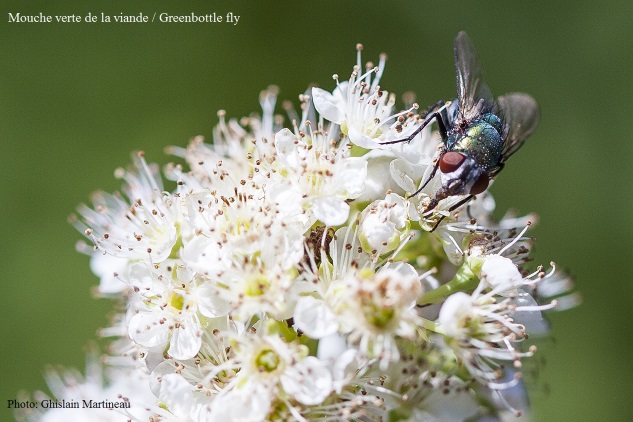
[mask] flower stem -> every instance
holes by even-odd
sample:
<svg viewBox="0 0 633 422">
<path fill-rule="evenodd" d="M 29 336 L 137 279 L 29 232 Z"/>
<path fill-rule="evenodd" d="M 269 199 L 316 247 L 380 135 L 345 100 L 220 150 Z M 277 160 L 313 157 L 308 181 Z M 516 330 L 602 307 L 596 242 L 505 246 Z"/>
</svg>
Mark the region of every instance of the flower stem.
<svg viewBox="0 0 633 422">
<path fill-rule="evenodd" d="M 459 291 L 471 291 L 476 287 L 479 282 L 479 276 L 484 259 L 471 257 L 465 261 L 457 271 L 454 277 L 448 282 L 434 289 L 427 292 L 418 300 L 417 304 L 420 305 L 437 303 L 443 300 L 446 296 Z"/>
</svg>

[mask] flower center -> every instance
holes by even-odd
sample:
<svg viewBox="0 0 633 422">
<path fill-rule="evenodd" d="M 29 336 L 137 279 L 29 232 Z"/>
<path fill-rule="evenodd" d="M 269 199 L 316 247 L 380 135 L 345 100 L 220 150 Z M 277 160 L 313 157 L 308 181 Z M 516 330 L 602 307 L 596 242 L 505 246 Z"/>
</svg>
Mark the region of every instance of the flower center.
<svg viewBox="0 0 633 422">
<path fill-rule="evenodd" d="M 271 349 L 265 349 L 260 352 L 255 361 L 256 366 L 260 372 L 273 372 L 278 366 L 280 362 L 279 356 Z"/>
<path fill-rule="evenodd" d="M 251 220 L 250 220 L 246 218 L 239 217 L 231 226 L 231 227 L 230 231 L 232 235 L 238 236 L 248 232 L 251 226 Z"/>
<path fill-rule="evenodd" d="M 367 320 L 370 324 L 377 328 L 381 329 L 385 329 L 393 320 L 395 316 L 395 310 L 391 308 L 379 308 L 374 304 L 364 305 L 364 313 Z"/>
<path fill-rule="evenodd" d="M 326 178 L 333 176 L 330 170 L 326 168 L 322 168 L 318 166 L 316 166 L 307 170 L 306 179 L 311 192 L 316 193 L 320 192 L 327 181 Z"/>
<path fill-rule="evenodd" d="M 183 309 L 184 305 L 184 298 L 182 295 L 175 293 L 171 293 L 170 296 L 169 304 L 174 308 L 179 311 Z"/>
<path fill-rule="evenodd" d="M 270 282 L 266 277 L 262 276 L 258 276 L 250 279 L 246 283 L 244 291 L 247 296 L 259 296 L 263 295 L 270 286 Z"/>
</svg>

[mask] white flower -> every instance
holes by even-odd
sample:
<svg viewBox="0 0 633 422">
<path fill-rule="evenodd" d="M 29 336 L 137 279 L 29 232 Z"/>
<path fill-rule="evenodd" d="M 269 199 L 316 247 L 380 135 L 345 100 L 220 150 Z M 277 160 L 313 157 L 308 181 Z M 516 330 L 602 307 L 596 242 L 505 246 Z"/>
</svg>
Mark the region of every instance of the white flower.
<svg viewBox="0 0 633 422">
<path fill-rule="evenodd" d="M 91 270 L 96 276 L 100 278 L 100 283 L 98 289 L 99 293 L 106 295 L 119 293 L 123 291 L 128 287 L 126 283 L 119 278 L 120 273 L 124 275 L 131 261 L 106 254 L 97 251 L 91 254 L 90 266 Z"/>
<path fill-rule="evenodd" d="M 269 314 L 277 318 L 290 317 L 290 299 L 286 296 L 296 276 L 296 266 L 303 255 L 303 225 L 281 214 L 275 205 L 268 202 L 264 191 L 247 184 L 232 195 L 217 197 L 213 192 L 203 191 L 189 194 L 185 201 L 187 205 L 187 220 L 196 234 L 189 240 L 185 240 L 181 255 L 183 261 L 200 275 L 201 284 L 200 288 L 213 303 L 214 311 L 212 316 L 226 315 L 229 311 L 234 310 L 233 317 L 245 321 L 255 315 Z"/>
<path fill-rule="evenodd" d="M 194 191 L 209 189 L 216 191 L 221 195 L 229 195 L 233 193 L 233 188 L 239 185 L 242 180 L 253 180 L 259 183 L 263 183 L 272 176 L 270 163 L 276 158 L 273 144 L 275 133 L 281 129 L 273 112 L 277 98 L 277 87 L 270 87 L 259 95 L 262 108 L 262 116 L 252 115 L 239 121 L 231 118 L 227 123 L 224 110 L 218 112 L 219 123 L 213 130 L 213 145 L 205 144 L 201 136 L 193 139 L 186 149 L 170 147 L 169 152 L 185 159 L 192 171 L 185 174 L 180 166 L 172 165 L 168 166 L 167 173 L 172 179 L 179 181 Z"/>
<path fill-rule="evenodd" d="M 175 374 L 165 374 L 160 381 L 160 388 L 158 394 L 158 398 L 169 410 L 176 417 L 181 420 L 189 420 L 188 416 L 194 403 L 194 399 L 191 386 L 181 375 Z"/>
<path fill-rule="evenodd" d="M 447 346 L 455 352 L 473 377 L 492 389 L 502 389 L 514 386 L 518 381 L 519 377 L 507 382 L 503 382 L 503 369 L 499 361 L 513 361 L 515 368 L 521 368 L 521 358 L 532 356 L 536 349 L 532 346 L 526 352 L 520 349 L 518 343 L 527 337 L 525 327 L 514 320 L 514 316 L 522 312 L 531 312 L 549 308 L 545 306 L 524 306 L 510 298 L 498 301 L 492 293 L 482 294 L 478 288 L 472 295 L 462 292 L 454 293 L 447 298 L 440 310 L 438 321 L 442 333 L 445 337 Z"/>
<path fill-rule="evenodd" d="M 380 255 L 393 251 L 398 247 L 408 234 L 409 225 L 407 215 L 407 200 L 396 194 L 391 193 L 386 195 L 385 199 L 375 201 L 365 208 L 361 215 L 359 236 L 362 247 L 366 250 L 370 251 L 374 251 Z"/>
<path fill-rule="evenodd" d="M 308 135 L 295 134 L 286 128 L 275 135 L 275 146 L 278 156 L 279 165 L 283 167 L 283 182 L 272 188 L 277 196 L 279 205 L 283 212 L 283 206 L 288 202 L 302 204 L 303 208 L 313 216 L 308 226 L 317 219 L 329 226 L 340 225 L 347 220 L 350 208 L 346 201 L 357 198 L 364 190 L 364 183 L 367 172 L 367 163 L 363 158 L 349 156 L 349 151 L 345 145 L 337 146 L 335 142 L 328 139 L 326 133 L 316 133 L 311 131 Z"/>
<path fill-rule="evenodd" d="M 422 292 L 422 287 L 417 273 L 411 265 L 397 262 L 378 268 L 359 247 L 358 239 L 352 235 L 350 228 L 341 228 L 329 248 L 334 264 L 322 266 L 315 296 L 300 297 L 295 308 L 294 320 L 298 328 L 311 337 L 323 338 L 337 332 L 348 335 L 348 343 L 357 344 L 362 352 L 370 356 L 379 357 L 384 364 L 399 357 L 396 338 L 401 337 L 416 338 L 418 319 L 415 309 L 415 302 Z"/>
<path fill-rule="evenodd" d="M 393 113 L 395 102 L 395 95 L 382 90 L 378 84 L 384 70 L 387 55 L 381 55 L 379 65 L 375 67 L 368 63 L 369 70 L 360 76 L 360 53 L 362 46 L 358 44 L 358 63 L 355 67 L 349 81 L 338 84 L 338 76 L 334 75 L 337 85 L 332 94 L 318 87 L 311 90 L 315 107 L 322 117 L 341 126 L 341 131 L 348 136 L 352 143 L 367 149 L 372 149 L 380 147 L 380 143 L 404 138 L 415 129 L 414 124 L 418 119 L 412 112 L 418 105 L 398 113 Z"/>
<path fill-rule="evenodd" d="M 130 318 L 128 331 L 130 338 L 140 345 L 151 348 L 169 343 L 168 354 L 177 359 L 189 359 L 195 356 L 200 349 L 202 342 L 202 334 L 201 315 L 212 317 L 216 316 L 217 306 L 212 295 L 206 290 L 198 286 L 198 281 L 194 276 L 192 271 L 181 265 L 168 263 L 163 267 L 155 268 L 147 268 L 144 273 L 140 267 L 134 277 L 149 279 L 161 284 L 163 288 L 156 288 L 143 292 L 144 299 L 136 303 L 136 313 Z M 136 283 L 136 279 L 130 279 L 131 283 Z"/>
<path fill-rule="evenodd" d="M 302 236 L 303 226 L 287 215 L 280 215 L 277 206 L 269 201 L 264 188 L 247 182 L 245 186 L 235 187 L 231 195 L 220 195 L 214 191 L 201 191 L 187 195 L 185 203 L 187 207 L 187 221 L 194 230 L 196 236 L 184 242 L 186 261 L 195 261 L 199 258 L 189 246 L 189 242 L 198 241 L 195 250 L 214 248 L 218 250 L 212 253 L 219 259 L 250 256 L 256 254 L 261 255 L 262 260 L 270 264 L 277 261 L 282 268 L 291 268 L 303 255 Z M 211 271 L 224 268 L 228 263 L 215 263 L 204 260 L 208 263 L 201 262 L 194 265 L 199 271 Z"/>
<path fill-rule="evenodd" d="M 307 348 L 296 343 L 287 343 L 275 336 L 256 336 L 251 336 L 235 338 L 234 355 L 223 367 L 236 369 L 236 375 L 214 399 L 208 406 L 209 420 L 222 420 L 228 416 L 245 418 L 250 421 L 268 420 L 268 414 L 277 406 L 282 406 L 294 415 L 299 415 L 301 405 L 311 406 L 322 403 L 334 390 L 332 376 L 325 363 L 312 356 L 307 356 Z M 289 398 L 281 401 L 283 397 Z"/>
<path fill-rule="evenodd" d="M 223 316 L 231 311 L 234 318 L 240 321 L 246 321 L 253 316 L 260 316 L 267 315 L 283 320 L 291 317 L 293 300 L 290 290 L 296 277 L 296 272 L 292 270 L 286 270 L 279 266 L 268 266 L 258 258 L 249 261 L 241 262 L 235 260 L 233 264 L 220 273 L 207 274 L 204 287 L 208 289 L 209 295 L 215 297 L 219 307 L 221 303 L 225 303 Z"/>
<path fill-rule="evenodd" d="M 159 263 L 170 257 L 179 237 L 180 217 L 177 198 L 162 190 L 162 184 L 152 168 L 145 163 L 142 153 L 135 156 L 135 168 L 129 171 L 118 170 L 116 174 L 127 182 L 124 188 L 130 203 L 117 194 L 112 195 L 97 191 L 93 196 L 93 210 L 84 204 L 77 209 L 82 218 L 72 217 L 71 221 L 92 240 L 97 251 L 128 261 L 138 260 Z M 111 277 L 112 273 L 104 272 L 101 265 L 94 265 L 102 279 Z M 119 261 L 115 266 L 119 269 L 124 268 L 125 264 Z M 102 281 L 104 285 L 111 286 L 108 281 Z"/>
<path fill-rule="evenodd" d="M 482 196 L 476 198 L 468 204 L 466 211 L 456 214 L 457 221 L 441 225 L 436 232 L 443 240 L 443 248 L 449 260 L 456 265 L 460 265 L 467 257 L 479 258 L 495 255 L 502 255 L 510 259 L 517 265 L 521 265 L 526 261 L 534 239 L 523 236 L 536 219 L 535 215 L 529 215 L 519 218 L 505 216 L 499 223 L 491 222 L 491 214 L 494 209 L 494 201 L 488 193 Z"/>
</svg>

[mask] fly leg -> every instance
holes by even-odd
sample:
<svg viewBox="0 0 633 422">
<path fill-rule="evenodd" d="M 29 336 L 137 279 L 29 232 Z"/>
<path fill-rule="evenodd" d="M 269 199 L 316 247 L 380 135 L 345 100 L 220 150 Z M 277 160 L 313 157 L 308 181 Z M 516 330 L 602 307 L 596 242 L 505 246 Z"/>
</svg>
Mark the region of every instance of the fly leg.
<svg viewBox="0 0 633 422">
<path fill-rule="evenodd" d="M 439 159 L 438 159 L 435 164 L 433 169 L 431 173 L 427 178 L 425 182 L 422 184 L 420 188 L 413 193 L 408 196 L 408 198 L 415 196 L 424 189 L 429 182 L 433 179 L 436 173 L 439 166 Z M 430 209 L 434 208 L 434 206 L 431 208 Z"/>
<path fill-rule="evenodd" d="M 451 207 L 448 211 L 451 212 L 468 202 L 474 198 L 474 195 L 470 195 L 468 196 Z M 446 216 L 442 216 L 430 231 L 431 232 L 435 231 L 439 225 L 443 220 Z M 436 203 L 435 206 L 437 205 Z"/>
<path fill-rule="evenodd" d="M 446 103 L 442 100 L 438 100 L 438 101 L 430 106 L 422 113 L 419 115 L 423 118 L 426 118 L 428 115 L 439 107 L 443 106 Z"/>
<path fill-rule="evenodd" d="M 434 119 L 438 120 L 438 125 L 440 125 L 440 132 L 443 134 L 442 139 L 444 139 L 445 131 L 443 122 L 440 122 L 441 118 L 440 112 L 444 107 L 446 105 L 445 102 L 440 100 L 430 106 L 426 111 L 420 115 L 424 117 L 423 123 L 410 135 L 406 138 L 401 139 L 393 141 L 381 142 L 380 145 L 387 145 L 400 143 L 405 142 L 409 142 L 429 124 Z M 441 109 L 436 110 L 438 106 Z"/>
</svg>

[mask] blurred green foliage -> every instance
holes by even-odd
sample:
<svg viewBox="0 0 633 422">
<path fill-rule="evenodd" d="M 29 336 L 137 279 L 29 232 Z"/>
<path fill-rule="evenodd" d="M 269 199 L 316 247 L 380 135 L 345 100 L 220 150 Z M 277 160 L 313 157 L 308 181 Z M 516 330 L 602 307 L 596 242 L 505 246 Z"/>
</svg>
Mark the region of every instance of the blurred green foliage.
<svg viewBox="0 0 633 422">
<path fill-rule="evenodd" d="M 271 83 L 280 86 L 282 99 L 296 100 L 310 82 L 333 88 L 332 73 L 347 77 L 355 60 L 355 43 L 365 43 L 364 60 L 376 60 L 382 51 L 390 54 L 382 87 L 399 94 L 413 89 L 421 106 L 455 96 L 452 43 L 458 30 L 467 30 L 478 49 L 494 92 L 526 91 L 539 100 L 543 123 L 524 148 L 512 158 L 492 189 L 501 213 L 509 207 L 538 214 L 536 262 L 546 264 L 552 259 L 572 272 L 585 301 L 580 308 L 551 316 L 555 341 L 546 341 L 539 355 L 546 362 L 536 382 L 531 382 L 535 421 L 629 420 L 633 417 L 631 347 L 633 199 L 633 147 L 630 118 L 633 84 L 627 72 L 633 64 L 633 2 L 620 0 L 599 6 L 590 2 L 536 0 L 531 2 L 501 1 L 474 2 L 382 1 L 351 2 L 263 1 L 172 2 L 168 1 L 48 2 L 5 1 L 0 7 L 0 166 L 4 180 L 0 186 L 1 340 L 0 420 L 12 418 L 4 404 L 20 390 L 46 389 L 41 372 L 50 363 L 83 369 L 86 344 L 106 322 L 113 303 L 90 298 L 90 288 L 98 282 L 90 272 L 87 257 L 74 252 L 74 243 L 82 237 L 66 221 L 67 215 L 95 189 L 111 191 L 119 187 L 112 170 L 127 164 L 131 150 L 144 150 L 148 159 L 163 164 L 171 160 L 162 153 L 165 145 L 185 145 L 192 135 L 210 135 L 217 109 L 226 109 L 229 116 L 238 117 L 258 110 L 258 92 Z M 241 16 L 239 24 L 43 24 L 7 23 L 8 11 L 26 14 L 151 14 L 163 11 L 174 14 L 231 12 Z"/>
</svg>

